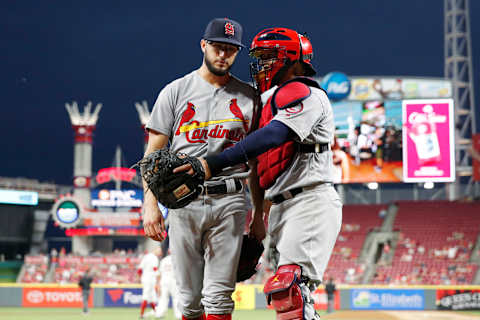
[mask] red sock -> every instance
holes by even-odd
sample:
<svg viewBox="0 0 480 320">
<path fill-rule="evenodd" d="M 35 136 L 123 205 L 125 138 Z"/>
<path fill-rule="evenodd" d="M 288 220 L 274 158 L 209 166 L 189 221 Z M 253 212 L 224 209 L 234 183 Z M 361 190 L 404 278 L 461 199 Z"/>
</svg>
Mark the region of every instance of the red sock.
<svg viewBox="0 0 480 320">
<path fill-rule="evenodd" d="M 151 303 L 150 305 L 155 312 L 155 303 Z"/>
<path fill-rule="evenodd" d="M 141 306 L 141 311 L 140 315 L 143 316 L 145 309 L 147 305 L 147 301 L 145 300 L 143 300 Z"/>
<path fill-rule="evenodd" d="M 231 314 L 208 314 L 206 318 L 206 320 L 230 320 L 232 319 Z"/>
<path fill-rule="evenodd" d="M 201 316 L 194 318 L 186 318 L 183 314 L 182 316 L 182 320 L 206 320 L 206 318 L 205 314 L 202 314 Z"/>
</svg>

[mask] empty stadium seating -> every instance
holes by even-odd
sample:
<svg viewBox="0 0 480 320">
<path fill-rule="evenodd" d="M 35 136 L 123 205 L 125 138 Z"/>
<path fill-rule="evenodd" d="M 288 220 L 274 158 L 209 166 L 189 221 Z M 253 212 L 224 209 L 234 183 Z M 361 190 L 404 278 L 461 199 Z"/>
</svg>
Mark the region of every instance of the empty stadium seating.
<svg viewBox="0 0 480 320">
<path fill-rule="evenodd" d="M 379 211 L 387 209 L 387 205 L 346 205 L 343 207 L 342 228 L 339 235 L 326 271 L 324 275 L 324 280 L 332 277 L 336 283 L 356 284 L 360 281 L 366 266 L 358 261 L 359 256 L 366 237 L 368 233 L 381 226 L 383 220 Z"/>
<path fill-rule="evenodd" d="M 397 284 L 471 284 L 478 265 L 469 262 L 470 257 L 480 229 L 480 223 L 478 204 L 446 201 L 423 201 L 419 202 L 407 201 L 397 202 L 398 210 L 393 229 L 399 232 L 399 237 L 391 265 L 377 267 L 377 272 L 373 283 L 384 284 L 390 283 Z"/>
<path fill-rule="evenodd" d="M 480 210 L 479 203 L 469 203 L 442 201 L 402 201 L 396 203 L 398 210 L 393 226 L 396 241 L 391 249 L 391 259 L 380 259 L 374 267 L 376 272 L 371 284 L 432 284 L 436 285 L 457 284 L 471 284 L 478 269 L 478 265 L 470 260 L 480 229 Z M 389 207 L 385 205 L 344 205 L 342 227 L 324 276 L 324 280 L 332 277 L 337 284 L 358 284 L 362 281 L 367 265 L 358 260 L 369 231 L 378 231 L 383 222 L 383 215 Z M 138 283 L 139 279 L 136 270 L 142 255 L 117 251 L 109 255 L 76 256 L 62 252 L 51 257 L 52 274 L 49 280 L 56 283 L 76 283 L 83 272 L 90 266 L 95 274 L 94 282 L 107 284 Z M 48 256 L 44 255 L 26 257 L 20 282 L 45 282 L 49 266 Z M 273 272 L 268 263 L 262 263 L 259 272 L 246 283 L 264 283 Z"/>
</svg>

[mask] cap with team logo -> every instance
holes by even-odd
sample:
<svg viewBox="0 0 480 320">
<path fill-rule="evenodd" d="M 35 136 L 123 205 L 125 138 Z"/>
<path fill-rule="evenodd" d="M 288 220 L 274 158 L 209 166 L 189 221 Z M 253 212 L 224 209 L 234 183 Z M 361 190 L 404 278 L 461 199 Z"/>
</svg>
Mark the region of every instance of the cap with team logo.
<svg viewBox="0 0 480 320">
<path fill-rule="evenodd" d="M 231 19 L 227 18 L 217 18 L 210 21 L 205 30 L 204 34 L 203 39 L 216 42 L 220 42 L 230 44 L 241 47 L 246 47 L 241 43 L 243 30 L 241 25 L 237 22 Z"/>
</svg>

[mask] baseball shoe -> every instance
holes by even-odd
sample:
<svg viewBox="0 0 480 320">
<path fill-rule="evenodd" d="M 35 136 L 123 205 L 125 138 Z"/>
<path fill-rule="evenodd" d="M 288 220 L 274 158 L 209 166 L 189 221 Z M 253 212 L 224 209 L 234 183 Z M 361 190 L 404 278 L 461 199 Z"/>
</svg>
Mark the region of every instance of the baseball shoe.
<svg viewBox="0 0 480 320">
<path fill-rule="evenodd" d="M 146 318 L 147 317 L 151 317 L 155 316 L 155 311 L 151 310 L 145 313 Z"/>
</svg>

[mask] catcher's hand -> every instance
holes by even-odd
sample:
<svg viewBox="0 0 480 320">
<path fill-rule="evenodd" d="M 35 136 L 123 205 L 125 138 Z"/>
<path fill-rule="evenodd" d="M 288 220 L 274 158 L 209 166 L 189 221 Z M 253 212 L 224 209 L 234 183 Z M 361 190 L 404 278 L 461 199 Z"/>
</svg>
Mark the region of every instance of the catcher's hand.
<svg viewBox="0 0 480 320">
<path fill-rule="evenodd" d="M 140 167 L 141 174 L 148 187 L 159 202 L 168 208 L 175 209 L 183 207 L 187 205 L 198 197 L 203 192 L 204 186 L 203 186 L 205 175 L 203 167 L 197 158 L 186 155 L 179 156 L 170 152 L 165 148 L 151 153 L 146 156 L 134 165 Z M 190 164 L 194 173 L 191 175 L 185 172 L 174 173 L 173 169 L 186 164 Z"/>
<path fill-rule="evenodd" d="M 237 282 L 241 282 L 246 280 L 250 278 L 257 272 L 256 268 L 258 264 L 264 250 L 263 244 L 255 238 L 244 235 L 243 240 L 240 257 L 239 263 L 237 271 Z"/>
</svg>

